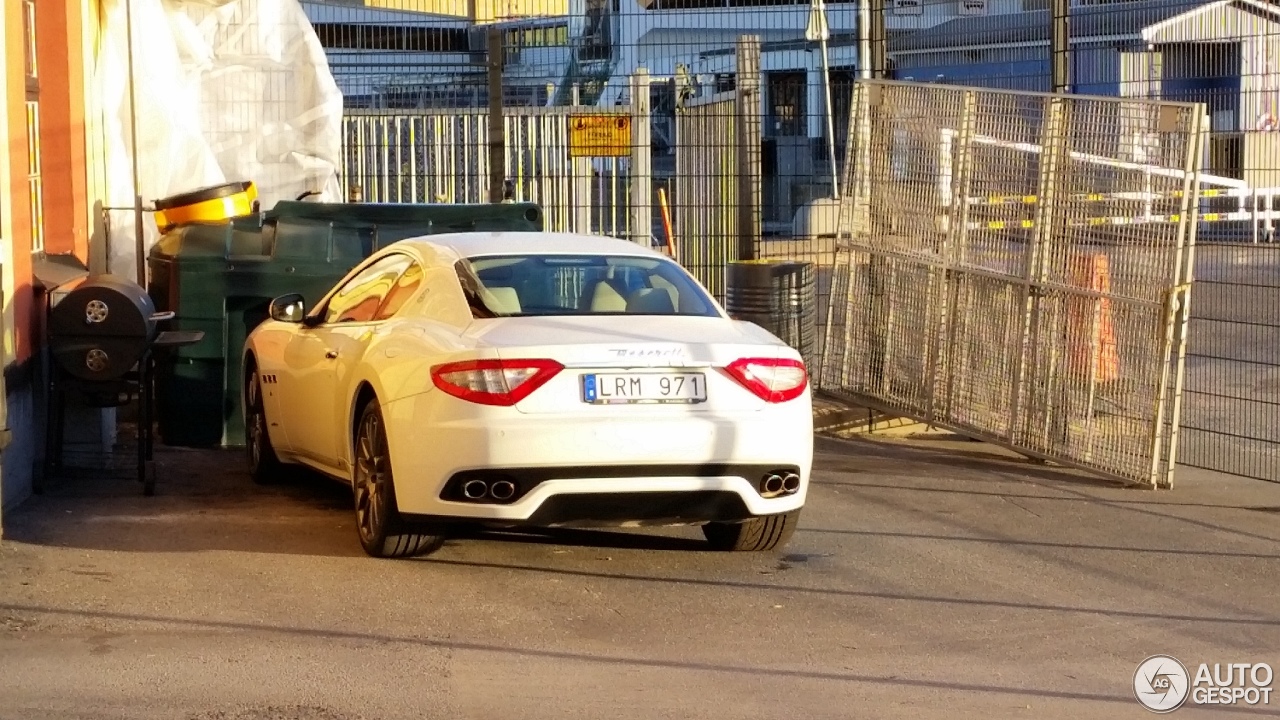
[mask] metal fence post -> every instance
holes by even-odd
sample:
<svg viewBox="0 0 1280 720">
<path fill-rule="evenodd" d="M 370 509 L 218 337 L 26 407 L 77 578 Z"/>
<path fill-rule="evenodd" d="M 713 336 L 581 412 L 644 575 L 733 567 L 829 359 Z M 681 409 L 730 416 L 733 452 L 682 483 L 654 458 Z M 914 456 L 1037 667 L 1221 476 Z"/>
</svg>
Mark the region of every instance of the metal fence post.
<svg viewBox="0 0 1280 720">
<path fill-rule="evenodd" d="M 1069 8 L 1070 0 L 1052 0 L 1051 25 L 1050 33 L 1051 37 L 1051 80 L 1054 93 L 1069 93 L 1071 80 L 1069 69 Z"/>
<path fill-rule="evenodd" d="M 630 169 L 630 208 L 629 229 L 633 241 L 646 247 L 652 245 L 652 206 L 653 198 L 652 175 L 652 142 L 651 137 L 650 78 L 647 70 L 642 68 L 636 71 L 631 79 L 631 127 L 632 135 Z"/>
<path fill-rule="evenodd" d="M 952 360 L 955 355 L 956 335 L 959 322 L 962 276 L 967 258 L 971 190 L 973 173 L 973 147 L 977 121 L 977 93 L 972 89 L 963 92 L 960 126 L 954 143 L 946 143 L 956 150 L 951 176 L 952 185 L 948 189 L 951 201 L 948 216 L 948 228 L 942 234 L 941 256 L 943 271 L 942 308 L 937 312 L 939 331 L 936 337 L 940 347 L 936 350 L 937 370 L 931 378 L 943 388 L 940 394 L 931 386 L 931 410 L 943 417 L 951 417 L 951 402 L 954 396 L 957 373 Z"/>
<path fill-rule="evenodd" d="M 761 201 L 762 197 L 761 140 L 762 130 L 760 80 L 761 37 L 753 35 L 740 36 L 736 46 L 737 68 L 735 116 L 738 160 L 737 259 L 748 260 L 757 258 L 756 247 L 762 232 Z"/>
<path fill-rule="evenodd" d="M 489 180 L 488 197 L 490 203 L 501 203 L 504 198 L 506 160 L 505 155 L 505 131 L 503 113 L 503 72 L 504 58 L 503 33 L 501 29 L 492 26 L 487 35 L 488 123 L 487 135 Z"/>
<path fill-rule="evenodd" d="M 1026 252 L 1023 277 L 1025 283 L 1021 338 L 1011 393 L 1011 412 L 1009 426 L 1009 442 L 1024 444 L 1030 442 L 1031 437 L 1019 438 L 1018 433 L 1023 416 L 1031 413 L 1030 397 L 1034 392 L 1039 398 L 1045 395 L 1042 389 L 1027 381 L 1027 373 L 1039 366 L 1038 348 L 1043 289 L 1048 253 L 1053 237 L 1061 161 L 1067 147 L 1068 121 L 1068 100 L 1058 97 L 1046 97 L 1044 130 L 1042 136 L 1037 199 L 1031 245 Z"/>
<path fill-rule="evenodd" d="M 1191 140 L 1188 144 L 1180 212 L 1174 283 L 1167 302 L 1167 323 L 1163 356 L 1165 360 L 1160 377 L 1159 393 L 1155 415 L 1151 470 L 1149 483 L 1155 487 L 1172 488 L 1177 459 L 1178 439 L 1184 378 L 1196 238 L 1198 227 L 1198 211 L 1204 148 L 1207 143 L 1211 124 L 1208 116 L 1198 112 L 1191 116 Z M 1172 406 L 1169 410 L 1167 453 L 1162 464 L 1162 436 L 1166 426 L 1164 406 L 1169 400 L 1170 390 Z"/>
<path fill-rule="evenodd" d="M 887 38 L 885 16 L 885 0 L 867 0 L 870 19 L 867 35 L 868 37 L 870 74 L 873 79 L 886 79 L 888 75 L 888 67 L 886 50 L 887 46 Z"/>
<path fill-rule="evenodd" d="M 873 177 L 872 145 L 875 137 L 873 109 L 880 104 L 885 86 L 875 81 L 859 81 L 859 92 L 856 98 L 858 121 L 856 129 L 857 153 L 845 161 L 855 165 L 856 181 L 851 190 L 853 197 L 851 224 L 851 240 L 866 247 L 872 247 Z M 889 360 L 889 341 L 892 334 L 894 304 L 888 301 L 894 279 L 889 259 L 884 255 L 873 252 L 868 259 L 869 317 L 875 319 L 868 331 L 870 335 L 868 385 L 886 393 L 890 390 L 890 380 L 886 370 Z M 846 351 L 846 368 L 849 355 Z"/>
</svg>

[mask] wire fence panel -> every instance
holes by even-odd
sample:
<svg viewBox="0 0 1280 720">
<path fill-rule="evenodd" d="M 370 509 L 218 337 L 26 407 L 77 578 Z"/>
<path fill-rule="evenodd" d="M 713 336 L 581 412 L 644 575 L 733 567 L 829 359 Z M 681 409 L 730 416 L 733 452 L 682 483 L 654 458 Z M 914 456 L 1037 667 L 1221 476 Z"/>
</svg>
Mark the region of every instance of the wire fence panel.
<svg viewBox="0 0 1280 720">
<path fill-rule="evenodd" d="M 1201 112 L 1197 105 L 1079 98 L 878 81 L 863 83 L 857 95 L 847 156 L 868 161 L 848 164 L 844 184 L 853 190 L 842 204 L 840 227 L 843 302 L 833 301 L 831 323 L 843 336 L 831 336 L 819 381 L 825 388 L 1036 456 L 1077 466 L 1136 483 L 1166 485 L 1171 482 L 1177 423 L 1176 391 L 1182 376 L 1181 343 L 1193 240 L 1189 196 L 1197 190 Z M 1095 195 L 1139 192 L 1145 187 L 1163 198 L 1156 211 L 1184 218 L 1182 222 L 1110 226 L 1093 220 L 1099 212 L 1134 214 L 1127 200 L 1101 201 Z M 1117 140 L 1121 125 L 1158 135 L 1167 163 L 1137 165 L 1124 158 Z"/>
<path fill-rule="evenodd" d="M 383 203 L 487 203 L 489 183 L 488 113 L 482 108 L 436 108 L 421 110 L 347 110 L 344 120 L 345 162 L 342 185 L 348 197 Z M 620 162 L 595 162 L 589 157 L 571 157 L 568 125 L 578 113 L 569 108 L 517 108 L 504 112 L 505 173 L 510 198 L 543 206 L 546 230 L 626 235 L 630 232 L 628 195 L 631 179 Z M 631 119 L 629 107 L 589 113 Z"/>
<path fill-rule="evenodd" d="M 1114 3 L 1070 3 L 1066 87 L 1074 93 L 1204 104 L 1209 135 L 1199 151 L 1204 167 L 1198 196 L 1198 246 L 1194 263 L 1195 299 L 1190 305 L 1190 328 L 1178 450 L 1179 464 L 1280 482 L 1280 317 L 1280 258 L 1275 249 L 1280 190 L 1280 16 L 1275 7 L 1245 2 L 1212 3 L 1202 0 L 1140 0 Z M 987 10 L 969 17 L 946 17 L 928 27 L 889 38 L 887 47 L 895 79 L 1042 91 L 1051 89 L 1050 29 L 1054 12 L 1047 3 L 1026 3 L 1010 11 Z M 1178 204 L 1145 184 L 1134 187 L 1133 174 L 1104 173 L 1094 165 L 1093 190 L 1073 204 L 1079 222 L 1117 234 L 1121 225 L 1178 224 L 1169 208 Z M 1119 134 L 1092 132 L 1094 147 L 1081 151 L 1173 168 L 1181 162 L 1168 154 L 1175 151 L 1142 117 L 1142 106 L 1095 106 L 1093 114 L 1137 113 L 1138 117 L 1098 117 L 1085 123 L 1097 130 L 1120 128 Z M 1021 198 L 1003 197 L 989 203 L 976 219 L 988 222 L 1017 222 Z M 1121 268 L 1113 266 L 1113 282 L 1119 288 Z"/>
<path fill-rule="evenodd" d="M 675 130 L 677 139 L 671 210 L 676 230 L 676 259 L 687 269 L 720 301 L 725 299 L 725 266 L 737 258 L 739 153 L 737 147 L 735 112 L 737 103 L 735 93 L 725 93 L 685 106 L 677 116 Z"/>
<path fill-rule="evenodd" d="M 762 235 L 761 190 L 761 124 L 758 116 L 760 81 L 760 39 L 755 36 L 739 37 L 735 50 L 736 75 L 733 89 L 701 97 L 681 98 L 675 112 L 674 174 L 671 211 L 676 231 L 673 255 L 722 302 L 726 299 L 726 266 L 733 261 L 755 259 Z"/>
<path fill-rule="evenodd" d="M 1183 464 L 1280 482 L 1280 247 L 1269 245 L 1201 244 L 1196 251 L 1196 285 L 1192 313 L 1179 461 Z"/>
</svg>

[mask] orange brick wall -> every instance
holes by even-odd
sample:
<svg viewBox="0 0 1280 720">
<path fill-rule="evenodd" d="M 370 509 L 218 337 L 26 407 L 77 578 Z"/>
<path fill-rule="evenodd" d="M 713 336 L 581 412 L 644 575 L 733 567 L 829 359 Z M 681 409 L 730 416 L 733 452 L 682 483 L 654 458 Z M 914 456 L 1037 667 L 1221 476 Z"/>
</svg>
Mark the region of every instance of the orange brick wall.
<svg viewBox="0 0 1280 720">
<path fill-rule="evenodd" d="M 43 156 L 45 247 L 47 253 L 72 253 L 87 263 L 88 256 L 87 197 L 85 122 L 83 35 L 84 30 L 80 2 L 37 2 L 38 50 L 42 113 L 40 137 Z"/>
<path fill-rule="evenodd" d="M 24 3 L 7 0 L 2 4 L 5 15 L 3 48 L 7 95 L 5 99 L 8 127 L 7 157 L 9 176 L 8 192 L 11 198 L 9 224 L 13 258 L 3 258 L 13 269 L 12 305 L 15 341 L 15 360 L 21 362 L 30 357 L 32 352 L 32 319 L 31 231 L 30 194 L 28 190 L 28 141 L 26 111 L 26 86 L 24 32 Z"/>
<path fill-rule="evenodd" d="M 88 229 L 85 123 L 85 66 L 81 4 L 73 1 L 42 0 L 36 4 L 36 52 L 40 110 L 39 137 L 45 253 L 73 253 L 83 261 L 88 261 Z M 33 315 L 32 268 L 32 217 L 28 175 L 27 88 L 24 37 L 24 3 L 17 0 L 4 0 L 3 9 L 5 13 L 3 55 L 7 94 L 4 104 L 9 128 L 7 154 L 11 216 L 8 224 L 13 257 L 3 259 L 13 267 L 12 305 L 15 342 L 15 360 L 21 362 L 30 357 L 37 341 L 38 318 Z"/>
</svg>

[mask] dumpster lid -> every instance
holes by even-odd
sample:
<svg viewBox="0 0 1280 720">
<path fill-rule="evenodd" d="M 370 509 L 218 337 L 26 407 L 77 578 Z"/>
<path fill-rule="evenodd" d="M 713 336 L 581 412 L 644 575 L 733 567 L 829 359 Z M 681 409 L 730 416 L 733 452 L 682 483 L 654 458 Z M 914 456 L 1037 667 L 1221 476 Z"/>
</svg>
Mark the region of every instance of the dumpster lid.
<svg viewBox="0 0 1280 720">
<path fill-rule="evenodd" d="M 463 204 L 354 203 L 324 203 L 300 201 L 279 201 L 273 208 L 264 214 L 264 224 L 278 221 L 282 219 L 320 221 L 349 226 L 402 225 L 422 224 L 429 227 L 433 223 L 446 223 L 455 218 L 469 220 L 476 219 L 477 209 L 491 208 L 497 217 L 509 217 L 513 214 L 534 213 L 528 220 L 535 220 L 541 208 L 535 203 Z"/>
</svg>

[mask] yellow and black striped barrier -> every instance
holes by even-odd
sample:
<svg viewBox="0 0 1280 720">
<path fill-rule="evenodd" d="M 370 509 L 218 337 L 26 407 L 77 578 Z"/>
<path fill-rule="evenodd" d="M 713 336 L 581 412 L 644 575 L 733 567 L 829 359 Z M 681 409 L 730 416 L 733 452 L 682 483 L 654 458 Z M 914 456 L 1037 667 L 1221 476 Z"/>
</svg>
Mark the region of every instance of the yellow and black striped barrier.
<svg viewBox="0 0 1280 720">
<path fill-rule="evenodd" d="M 1085 202 L 1126 201 L 1136 202 L 1155 201 L 1166 199 L 1181 199 L 1184 194 L 1182 190 L 1165 193 L 1130 191 L 1131 192 L 1073 194 L 1067 197 L 1066 201 Z M 992 195 L 985 197 L 972 197 L 968 199 L 969 205 L 988 206 L 1013 205 L 1030 205 L 1039 203 L 1038 195 Z M 1203 189 L 1195 195 L 1201 198 L 1242 197 L 1241 191 L 1233 191 L 1229 189 Z"/>
<path fill-rule="evenodd" d="M 1087 227 L 1137 225 L 1159 223 L 1176 223 L 1182 220 L 1181 214 L 1172 214 L 1168 215 L 1134 216 L 1104 216 L 1081 218 L 1068 218 L 1064 224 L 1069 227 Z M 966 226 L 971 230 L 998 230 L 1031 229 L 1035 227 L 1035 220 L 1024 220 L 972 222 Z M 1233 212 L 1229 213 L 1205 213 L 1198 216 L 1200 222 L 1248 221 L 1254 219 L 1254 214 L 1247 212 Z"/>
</svg>

